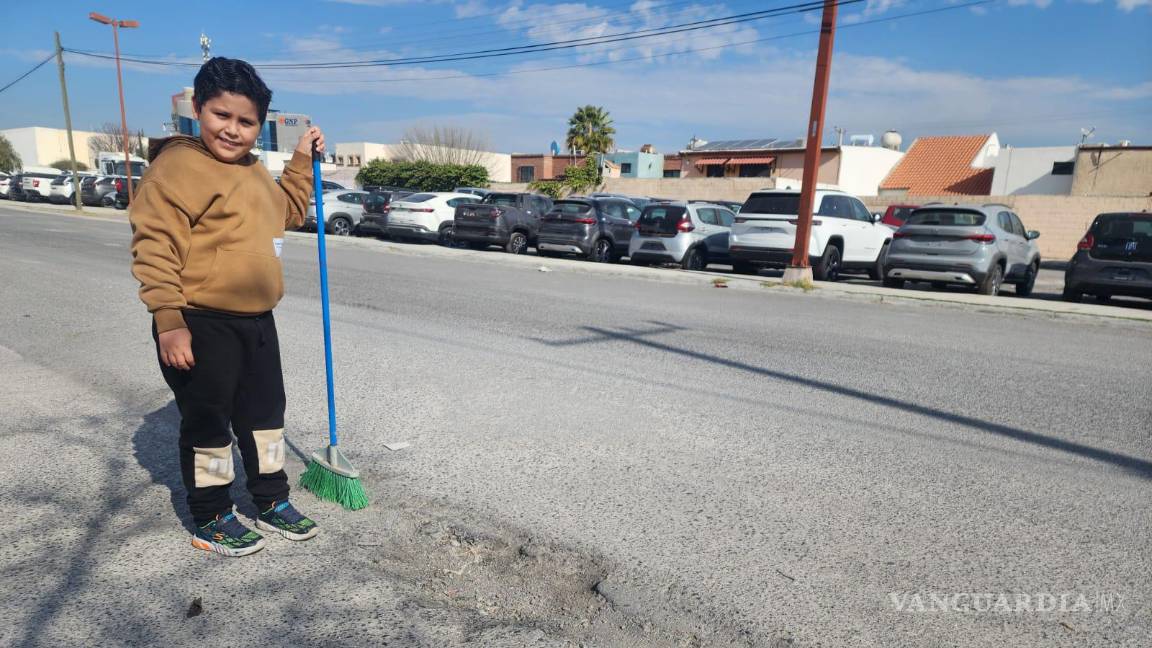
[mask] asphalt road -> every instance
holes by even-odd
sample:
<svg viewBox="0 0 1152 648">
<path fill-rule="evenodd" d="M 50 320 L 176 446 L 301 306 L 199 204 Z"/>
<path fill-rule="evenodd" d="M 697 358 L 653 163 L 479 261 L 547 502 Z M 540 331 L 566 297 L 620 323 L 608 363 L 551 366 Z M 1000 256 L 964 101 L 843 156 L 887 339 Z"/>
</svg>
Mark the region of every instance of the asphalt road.
<svg viewBox="0 0 1152 648">
<path fill-rule="evenodd" d="M 1 645 L 185 644 L 206 641 L 271 645 L 520 646 L 1144 646 L 1152 632 L 1152 464 L 1152 326 L 1123 320 L 1006 312 L 942 304 L 869 301 L 781 289 L 733 290 L 499 263 L 498 252 L 422 256 L 335 241 L 330 250 L 338 404 L 345 448 L 365 475 L 373 507 L 351 514 L 298 492 L 296 501 L 325 527 L 309 544 L 276 541 L 255 557 L 230 561 L 189 548 L 178 489 L 173 408 L 154 361 L 147 314 L 134 294 L 125 224 L 0 209 L 0 453 L 8 460 L 0 479 Z M 284 247 L 288 296 L 277 310 L 289 399 L 287 427 L 293 444 L 306 454 L 325 442 L 324 382 L 314 241 L 294 235 Z M 185 618 L 197 596 L 204 613 Z"/>
</svg>

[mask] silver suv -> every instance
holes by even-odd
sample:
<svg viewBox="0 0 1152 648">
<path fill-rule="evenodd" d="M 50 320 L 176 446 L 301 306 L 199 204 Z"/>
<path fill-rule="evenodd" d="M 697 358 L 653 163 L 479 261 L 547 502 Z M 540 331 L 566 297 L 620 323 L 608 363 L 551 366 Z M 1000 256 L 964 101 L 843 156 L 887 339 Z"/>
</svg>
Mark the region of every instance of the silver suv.
<svg viewBox="0 0 1152 648">
<path fill-rule="evenodd" d="M 731 210 L 714 204 L 679 202 L 651 203 L 642 212 L 635 225 L 636 233 L 630 240 L 629 256 L 632 263 L 640 265 L 655 263 L 676 263 L 689 270 L 702 270 L 710 263 L 730 264 L 729 249 L 729 233 L 736 216 Z"/>
<path fill-rule="evenodd" d="M 997 204 L 971 205 L 947 205 L 925 205 L 913 211 L 895 234 L 884 263 L 883 282 L 887 287 L 903 287 L 906 281 L 927 281 L 937 288 L 952 284 L 972 286 L 987 295 L 998 295 L 1003 283 L 1014 283 L 1016 295 L 1027 296 L 1032 292 L 1040 264 L 1040 255 L 1035 242 L 1040 232 L 1026 231 L 1020 219 L 1008 206 Z"/>
</svg>

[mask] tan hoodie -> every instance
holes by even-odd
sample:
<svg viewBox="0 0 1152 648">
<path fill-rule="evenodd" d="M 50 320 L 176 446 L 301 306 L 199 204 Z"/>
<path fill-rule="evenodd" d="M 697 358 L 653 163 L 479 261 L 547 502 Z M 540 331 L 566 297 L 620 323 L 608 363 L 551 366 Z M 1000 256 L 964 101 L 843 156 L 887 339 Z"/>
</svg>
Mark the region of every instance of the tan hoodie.
<svg viewBox="0 0 1152 648">
<path fill-rule="evenodd" d="M 184 308 L 201 308 L 237 314 L 258 314 L 273 309 L 284 294 L 281 255 L 285 228 L 294 229 L 302 225 L 313 189 L 310 157 L 297 151 L 286 166 L 278 186 L 263 165 L 251 155 L 234 164 L 218 161 L 198 138 L 179 136 L 151 142 L 149 154 L 152 164 L 137 187 L 131 208 L 133 274 L 141 284 L 140 293 L 160 332 L 186 327 L 182 313 Z"/>
</svg>

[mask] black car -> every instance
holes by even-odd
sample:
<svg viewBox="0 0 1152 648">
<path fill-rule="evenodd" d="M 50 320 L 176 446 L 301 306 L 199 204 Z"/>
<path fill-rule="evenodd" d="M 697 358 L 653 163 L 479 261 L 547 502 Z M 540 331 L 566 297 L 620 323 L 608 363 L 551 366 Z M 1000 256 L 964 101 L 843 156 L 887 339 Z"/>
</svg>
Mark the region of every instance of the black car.
<svg viewBox="0 0 1152 648">
<path fill-rule="evenodd" d="M 129 205 L 127 183 L 125 177 L 119 177 L 115 182 L 115 192 L 112 196 L 112 202 L 115 208 L 122 210 L 127 209 Z M 132 177 L 132 191 L 134 195 L 141 181 L 141 177 Z"/>
<path fill-rule="evenodd" d="M 457 206 L 455 210 L 453 232 L 455 240 L 474 249 L 484 249 L 492 245 L 498 245 L 511 254 L 525 254 L 530 246 L 535 246 L 541 216 L 552 210 L 552 200 L 547 196 L 529 193 L 490 193 L 479 203 L 468 203 Z"/>
<path fill-rule="evenodd" d="M 614 262 L 627 255 L 635 224 L 641 212 L 630 200 L 617 197 L 561 199 L 541 218 L 536 247 L 539 255 L 577 254 L 595 262 Z"/>
<path fill-rule="evenodd" d="M 1079 301 L 1084 294 L 1092 294 L 1098 301 L 1107 301 L 1113 296 L 1152 298 L 1152 214 L 1146 212 L 1102 213 L 1095 218 L 1086 235 L 1082 238 L 1065 274 L 1064 300 Z"/>
<path fill-rule="evenodd" d="M 8 199 L 15 201 L 23 199 L 23 174 L 12 174 L 10 178 L 9 190 L 7 196 Z"/>
<path fill-rule="evenodd" d="M 359 227 L 360 233 L 382 235 L 386 234 L 391 202 L 411 195 L 416 192 L 406 189 L 374 187 L 372 189 L 364 188 L 371 193 L 365 198 L 362 217 Z"/>
</svg>

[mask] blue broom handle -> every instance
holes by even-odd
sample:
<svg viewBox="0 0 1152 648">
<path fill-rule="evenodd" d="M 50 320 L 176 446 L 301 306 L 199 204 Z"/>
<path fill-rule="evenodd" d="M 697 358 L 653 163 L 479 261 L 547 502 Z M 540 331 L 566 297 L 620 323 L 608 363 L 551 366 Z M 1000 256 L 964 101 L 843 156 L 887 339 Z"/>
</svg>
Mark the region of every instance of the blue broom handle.
<svg viewBox="0 0 1152 648">
<path fill-rule="evenodd" d="M 312 157 L 318 249 L 324 340 L 326 379 L 330 446 L 337 446 L 337 435 L 334 390 L 332 345 L 325 237 L 326 222 L 323 210 L 323 190 L 321 176 L 321 158 L 313 143 Z"/>
</svg>

